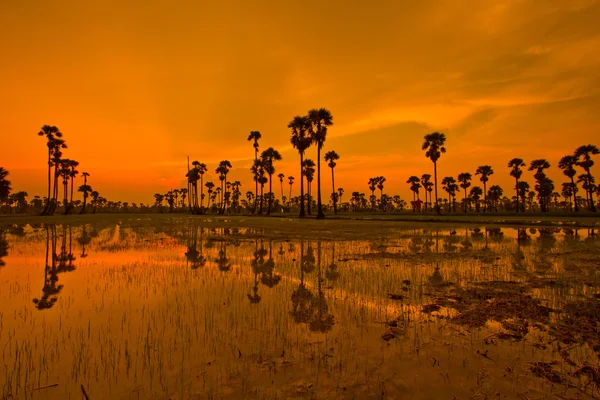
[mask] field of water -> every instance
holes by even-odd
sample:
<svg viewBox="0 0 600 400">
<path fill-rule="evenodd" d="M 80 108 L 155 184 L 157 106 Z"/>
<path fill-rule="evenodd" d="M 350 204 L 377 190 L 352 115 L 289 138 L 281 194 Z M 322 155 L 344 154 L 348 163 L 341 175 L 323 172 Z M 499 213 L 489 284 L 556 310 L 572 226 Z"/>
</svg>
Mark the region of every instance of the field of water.
<svg viewBox="0 0 600 400">
<path fill-rule="evenodd" d="M 225 220 L 185 217 L 156 220 L 140 217 L 108 222 L 5 225 L 0 228 L 0 399 L 215 399 L 591 399 L 600 397 L 600 237 L 594 229 L 581 228 L 395 224 L 381 228 L 377 221 L 365 221 L 348 228 L 311 223 L 307 230 L 298 222 L 278 221 L 282 229 Z M 358 225 L 365 235 L 348 235 Z"/>
</svg>

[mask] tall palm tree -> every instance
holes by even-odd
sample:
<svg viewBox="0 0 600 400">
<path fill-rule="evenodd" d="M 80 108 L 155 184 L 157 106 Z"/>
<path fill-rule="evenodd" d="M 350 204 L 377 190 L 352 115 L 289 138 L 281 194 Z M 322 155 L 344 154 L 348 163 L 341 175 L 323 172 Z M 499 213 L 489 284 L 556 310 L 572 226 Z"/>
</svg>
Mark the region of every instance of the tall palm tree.
<svg viewBox="0 0 600 400">
<path fill-rule="evenodd" d="M 257 185 L 259 184 L 264 176 L 264 163 L 262 159 L 255 159 L 252 166 L 250 169 L 253 175 L 253 178 Z M 261 186 L 261 200 L 260 212 L 258 208 L 255 210 L 255 214 L 257 213 L 262 215 L 263 194 L 262 193 L 262 183 Z M 255 204 L 257 204 L 258 199 L 255 199 Z M 258 197 L 258 192 L 257 195 Z"/>
<path fill-rule="evenodd" d="M 340 188 L 337 189 L 338 194 L 337 198 L 340 205 L 342 205 L 342 196 L 344 193 L 344 189 L 340 187 Z"/>
<path fill-rule="evenodd" d="M 436 201 L 435 203 L 436 211 L 439 215 L 441 213 L 438 202 L 438 195 L 437 191 L 438 187 L 437 182 L 437 162 L 441 155 L 441 154 L 447 152 L 444 146 L 446 139 L 445 134 L 437 132 L 432 133 L 424 136 L 424 142 L 422 146 L 422 150 L 426 150 L 426 157 L 432 160 L 434 167 L 434 183 Z"/>
<path fill-rule="evenodd" d="M 519 181 L 519 183 L 517 187 L 517 194 L 521 199 L 521 203 L 524 211 L 524 204 L 526 203 L 526 199 L 528 194 L 530 190 L 530 186 L 528 182 L 524 181 Z"/>
<path fill-rule="evenodd" d="M 581 167 L 585 170 L 588 177 L 588 182 L 593 182 L 594 180 L 590 172 L 590 168 L 594 165 L 594 161 L 591 158 L 592 155 L 596 155 L 600 154 L 600 151 L 597 146 L 589 144 L 581 146 L 576 149 L 574 154 L 578 159 L 577 165 Z M 596 209 L 594 203 L 592 186 L 588 184 L 589 210 L 595 213 Z"/>
<path fill-rule="evenodd" d="M 288 176 L 288 182 L 290 187 L 289 200 L 290 202 L 292 198 L 292 188 L 295 178 L 292 176 Z"/>
<path fill-rule="evenodd" d="M 293 120 L 288 125 L 292 132 L 291 143 L 298 151 L 300 156 L 300 171 L 301 175 L 300 184 L 300 210 L 299 217 L 305 217 L 304 196 L 303 172 L 304 164 L 304 154 L 306 150 L 312 143 L 312 138 L 309 133 L 310 122 L 307 116 L 295 116 Z"/>
<path fill-rule="evenodd" d="M 249 141 L 253 141 L 253 145 L 255 152 L 255 161 L 258 160 L 258 156 L 259 146 L 258 140 L 262 137 L 260 132 L 258 131 L 251 131 L 247 139 Z M 256 213 L 257 208 L 258 188 L 258 179 L 256 179 L 255 182 L 255 200 L 253 213 Z"/>
<path fill-rule="evenodd" d="M 203 191 L 203 176 L 207 171 L 207 165 L 204 163 L 198 163 L 195 167 L 197 168 L 198 174 L 200 178 L 200 197 L 199 195 L 200 203 L 200 212 L 203 213 L 203 200 L 204 196 Z M 196 190 L 196 196 L 198 196 L 197 191 L 197 187 Z M 196 200 L 196 205 L 197 203 L 197 198 Z"/>
<path fill-rule="evenodd" d="M 463 210 L 466 214 L 467 210 L 467 203 L 468 199 L 467 190 L 471 185 L 470 180 L 471 182 L 472 176 L 470 173 L 460 173 L 457 179 L 461 188 L 464 190 L 463 209 Z"/>
<path fill-rule="evenodd" d="M 228 192 L 225 186 L 225 183 L 227 179 L 227 175 L 232 167 L 231 163 L 227 160 L 222 160 L 219 164 L 215 172 L 219 174 L 219 178 L 221 181 L 221 187 L 222 197 L 220 214 L 224 214 L 225 210 L 226 202 L 228 199 Z"/>
<path fill-rule="evenodd" d="M 475 202 L 476 210 L 478 213 L 480 208 L 479 201 L 482 194 L 486 195 L 485 194 L 479 186 L 473 186 L 470 191 L 470 195 L 473 199 Z"/>
<path fill-rule="evenodd" d="M 478 167 L 475 173 L 475 175 L 480 175 L 480 180 L 483 184 L 484 188 L 483 187 L 484 203 L 484 212 L 486 212 L 487 208 L 487 191 L 486 184 L 489 180 L 489 176 L 491 176 L 494 172 L 491 166 L 487 165 L 483 165 Z"/>
<path fill-rule="evenodd" d="M 51 196 L 50 194 L 51 190 L 51 170 L 53 165 L 52 160 L 52 156 L 54 151 L 56 147 L 55 143 L 56 139 L 62 137 L 62 133 L 58 127 L 49 125 L 43 125 L 41 129 L 38 133 L 39 136 L 46 136 L 47 141 L 48 153 L 48 193 L 44 210 L 41 215 L 45 215 L 49 207 Z"/>
<path fill-rule="evenodd" d="M 280 153 L 272 147 L 270 147 L 261 153 L 261 158 L 263 161 L 265 169 L 269 176 L 269 193 L 270 193 L 267 214 L 269 216 L 271 211 L 273 198 L 272 185 L 272 176 L 275 172 L 274 161 L 279 161 L 283 158 Z"/>
<path fill-rule="evenodd" d="M 516 179 L 515 188 L 516 193 L 518 189 L 519 180 L 523 172 L 521 168 L 526 166 L 525 162 L 519 158 L 512 158 L 508 163 L 508 167 L 511 168 L 510 175 Z M 516 211 L 519 212 L 519 197 L 517 193 L 516 198 Z"/>
<path fill-rule="evenodd" d="M 70 187 L 70 199 L 68 207 L 68 211 L 69 213 L 73 206 L 73 201 L 74 181 L 75 177 L 79 174 L 79 171 L 75 169 L 79 164 L 79 162 L 74 160 L 70 160 L 68 165 L 69 169 Z"/>
<path fill-rule="evenodd" d="M 332 196 L 333 202 L 334 214 L 337 214 L 337 202 L 335 185 L 334 176 L 334 169 L 337 164 L 334 162 L 340 158 L 338 154 L 334 151 L 330 151 L 325 154 L 324 161 L 328 162 L 328 166 L 331 168 L 332 178 Z"/>
<path fill-rule="evenodd" d="M 324 219 L 325 217 L 322 207 L 321 196 L 320 164 L 321 164 L 320 153 L 326 139 L 327 131 L 328 127 L 333 126 L 333 119 L 330 111 L 324 108 L 320 108 L 318 109 L 310 109 L 308 113 L 309 122 L 310 120 L 309 131 L 310 135 L 317 146 L 317 192 L 318 190 L 317 199 L 317 219 Z"/>
<path fill-rule="evenodd" d="M 571 184 L 570 182 L 573 199 L 575 213 L 579 211 L 577 200 L 577 195 L 578 189 L 576 184 L 574 178 L 577 172 L 575 169 L 578 161 L 578 157 L 574 155 L 568 155 L 563 157 L 559 160 L 558 167 L 562 170 L 564 175 L 571 179 Z"/>
<path fill-rule="evenodd" d="M 100 196 L 98 191 L 92 191 L 91 193 L 93 209 L 92 212 L 94 215 L 96 212 L 97 207 L 99 198 Z"/>
<path fill-rule="evenodd" d="M 83 204 L 82 209 L 79 214 L 85 214 L 87 202 L 87 199 L 92 190 L 91 186 L 86 183 L 85 183 L 78 188 L 78 192 L 84 193 L 83 194 Z"/>
<path fill-rule="evenodd" d="M 284 201 L 283 181 L 285 177 L 285 174 L 281 173 L 279 173 L 278 176 L 280 183 L 281 187 L 281 191 L 282 205 Z"/>
<path fill-rule="evenodd" d="M 0 167 L 0 204 L 2 204 L 9 196 L 12 189 L 10 185 L 11 185 L 11 183 L 7 178 L 8 174 L 9 176 L 9 171 L 5 169 L 2 167 Z"/>
<path fill-rule="evenodd" d="M 380 191 L 380 207 L 382 211 L 385 211 L 385 203 L 384 199 L 383 194 L 384 183 L 386 182 L 386 178 L 383 176 L 378 176 L 376 179 L 377 183 L 377 187 Z"/>
<path fill-rule="evenodd" d="M 312 182 L 314 178 L 315 168 L 315 164 L 313 160 L 309 159 L 305 159 L 303 165 L 304 169 L 303 170 L 303 174 L 306 178 L 307 182 L 307 211 L 309 215 L 311 214 L 312 192 Z"/>
<path fill-rule="evenodd" d="M 210 208 L 211 206 L 211 202 L 213 201 L 213 197 L 212 197 L 214 186 L 215 186 L 213 182 L 207 182 L 203 185 L 207 188 L 207 191 L 209 199 L 208 198 L 209 202 L 207 208 Z"/>
</svg>

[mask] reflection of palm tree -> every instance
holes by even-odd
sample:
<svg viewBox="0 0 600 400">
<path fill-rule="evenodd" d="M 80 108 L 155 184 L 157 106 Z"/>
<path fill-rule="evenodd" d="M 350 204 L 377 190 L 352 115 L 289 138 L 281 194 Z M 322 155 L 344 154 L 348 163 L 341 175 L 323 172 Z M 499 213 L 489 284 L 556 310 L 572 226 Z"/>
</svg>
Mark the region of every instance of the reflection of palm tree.
<svg viewBox="0 0 600 400">
<path fill-rule="evenodd" d="M 87 257 L 86 250 L 86 245 L 87 245 L 91 242 L 92 238 L 92 237 L 88 235 L 86 228 L 86 225 L 82 225 L 82 232 L 81 236 L 77 239 L 78 242 L 82 247 L 80 258 L 84 258 Z"/>
<path fill-rule="evenodd" d="M 325 274 L 327 279 L 331 282 L 334 282 L 338 280 L 340 274 L 337 268 L 337 266 L 335 262 L 335 242 L 332 242 L 332 251 L 331 262 Z"/>
<path fill-rule="evenodd" d="M 263 249 L 261 244 L 261 248 L 259 251 L 258 244 L 258 240 L 255 240 L 255 250 L 253 254 L 253 258 L 251 262 L 251 266 L 253 271 L 254 277 L 254 284 L 252 290 L 253 294 L 246 294 L 251 304 L 257 304 L 261 301 L 261 297 L 258 293 L 259 287 L 258 281 L 259 283 L 258 277 L 262 271 L 262 266 L 264 263 L 264 257 L 267 251 Z"/>
<path fill-rule="evenodd" d="M 187 260 L 191 265 L 191 269 L 197 269 L 205 265 L 206 260 L 202 253 L 203 237 L 203 228 L 199 228 L 194 225 L 188 229 L 187 234 L 187 250 L 185 254 Z M 197 248 L 198 236 L 198 229 L 200 229 L 200 252 Z"/>
<path fill-rule="evenodd" d="M 300 261 L 301 269 L 300 286 L 291 294 L 292 308 L 291 314 L 296 323 L 310 323 L 312 300 L 314 296 L 310 290 L 305 287 L 304 280 L 304 274 L 307 269 L 305 266 L 306 262 L 304 252 L 304 241 L 301 240 L 300 245 Z"/>
<path fill-rule="evenodd" d="M 8 250 L 9 248 L 7 240 L 5 239 L 5 235 L 4 230 L 0 229 L 0 267 L 2 267 L 6 265 L 2 258 L 8 255 Z"/>
<path fill-rule="evenodd" d="M 227 257 L 226 251 L 227 247 L 226 242 L 227 241 L 223 240 L 221 242 L 221 247 L 218 253 L 218 258 L 216 258 L 215 262 L 216 262 L 220 271 L 226 272 L 230 270 L 231 266 Z"/>
<path fill-rule="evenodd" d="M 316 297 L 313 297 L 313 303 L 312 305 L 313 315 L 309 325 L 310 331 L 327 332 L 332 329 L 334 322 L 334 316 L 328 312 L 328 307 L 324 293 L 322 291 L 321 264 L 321 242 L 320 239 L 317 243 L 317 258 L 318 280 L 318 293 Z"/>
<path fill-rule="evenodd" d="M 269 241 L 269 257 L 263 265 L 261 277 L 261 281 L 266 287 L 272 288 L 279 283 L 281 279 L 281 275 L 274 273 L 275 263 L 272 257 L 272 241 Z"/>
<path fill-rule="evenodd" d="M 38 310 L 48 309 L 54 306 L 57 300 L 57 296 L 63 288 L 63 285 L 57 285 L 58 279 L 56 244 L 56 229 L 55 224 L 51 226 L 46 226 L 46 252 L 44 274 L 44 285 L 42 289 L 42 295 L 39 299 L 34 297 L 33 302 Z M 51 258 L 49 257 L 51 253 Z"/>
</svg>

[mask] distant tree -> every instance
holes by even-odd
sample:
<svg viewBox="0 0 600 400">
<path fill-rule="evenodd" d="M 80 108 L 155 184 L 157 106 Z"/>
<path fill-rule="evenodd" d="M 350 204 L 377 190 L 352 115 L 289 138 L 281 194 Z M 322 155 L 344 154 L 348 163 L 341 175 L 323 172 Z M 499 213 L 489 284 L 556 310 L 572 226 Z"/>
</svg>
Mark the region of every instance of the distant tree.
<svg viewBox="0 0 600 400">
<path fill-rule="evenodd" d="M 419 177 L 415 176 L 410 176 L 407 181 L 406 183 L 410 184 L 410 189 L 413 193 L 413 212 L 417 211 L 416 210 L 416 205 L 415 207 L 416 202 L 419 198 L 419 189 L 421 186 Z"/>
<path fill-rule="evenodd" d="M 41 129 L 38 133 L 39 136 L 45 136 L 47 140 L 48 154 L 48 191 L 46 204 L 42 215 L 47 215 L 50 208 L 50 203 L 54 197 L 51 194 L 51 187 L 52 167 L 56 166 L 53 161 L 53 157 L 58 150 L 59 152 L 61 148 L 65 148 L 67 147 L 65 143 L 61 138 L 63 135 L 57 126 L 43 125 Z"/>
<path fill-rule="evenodd" d="M 380 191 L 380 207 L 382 211 L 385 211 L 386 203 L 383 192 L 384 184 L 386 182 L 386 178 L 382 176 L 378 176 L 376 179 L 377 187 Z"/>
<path fill-rule="evenodd" d="M 449 176 L 443 178 L 441 183 L 443 188 L 448 194 L 448 212 L 450 212 L 450 208 L 453 203 L 452 200 L 456 194 L 456 190 L 458 190 L 458 184 L 457 186 L 456 181 L 453 177 Z"/>
<path fill-rule="evenodd" d="M 229 197 L 228 192 L 225 186 L 225 182 L 227 181 L 227 175 L 232 167 L 231 163 L 227 160 L 222 160 L 219 164 L 215 171 L 219 176 L 221 183 L 221 190 L 222 194 L 221 201 L 221 208 L 219 212 L 221 214 L 225 213 L 226 202 L 224 201 Z"/>
<path fill-rule="evenodd" d="M 314 178 L 315 168 L 315 164 L 313 160 L 309 159 L 305 159 L 303 167 L 303 174 L 306 179 L 307 183 L 307 211 L 309 215 L 311 215 L 312 193 L 312 182 Z"/>
<path fill-rule="evenodd" d="M 295 116 L 293 120 L 288 125 L 292 132 L 291 141 L 292 146 L 297 149 L 300 156 L 300 171 L 301 175 L 300 184 L 300 217 L 305 217 L 304 196 L 304 185 L 303 181 L 304 161 L 304 154 L 307 148 L 311 145 L 313 140 L 309 130 L 311 122 L 307 116 Z"/>
<path fill-rule="evenodd" d="M 575 182 L 574 178 L 576 174 L 575 166 L 577 165 L 578 161 L 578 157 L 574 155 L 568 155 L 563 157 L 559 160 L 558 167 L 562 170 L 564 175 L 571 179 L 570 186 L 571 195 L 573 199 L 573 203 L 575 212 L 579 211 L 576 195 L 578 191 L 577 185 Z M 564 189 L 564 183 L 563 186 Z"/>
<path fill-rule="evenodd" d="M 431 180 L 431 175 L 429 174 L 423 174 L 421 177 L 421 184 L 424 189 L 425 199 L 424 207 L 424 211 L 428 211 L 428 201 L 433 207 L 432 193 L 434 184 Z M 429 201 L 428 198 L 428 192 L 429 194 Z"/>
<path fill-rule="evenodd" d="M 496 185 L 492 185 L 489 190 L 488 194 L 488 198 L 489 198 L 494 209 L 497 213 L 498 209 L 497 206 L 499 201 L 503 194 L 503 190 L 500 186 Z"/>
<path fill-rule="evenodd" d="M 426 150 L 426 157 L 432 161 L 434 165 L 434 181 L 435 187 L 436 206 L 436 211 L 439 215 L 440 211 L 438 202 L 437 171 L 437 162 L 440 158 L 441 154 L 446 152 L 446 148 L 444 146 L 446 139 L 445 135 L 443 133 L 435 132 L 424 136 L 424 142 L 422 146 L 422 150 Z"/>
<path fill-rule="evenodd" d="M 467 210 L 467 204 L 468 200 L 467 189 L 471 186 L 471 182 L 472 176 L 470 173 L 460 173 L 458 176 L 458 182 L 460 182 L 460 186 L 464 191 L 463 208 L 463 210 L 466 214 Z"/>
<path fill-rule="evenodd" d="M 269 176 L 269 193 L 270 193 L 268 206 L 267 215 L 270 215 L 272 204 L 273 199 L 272 192 L 272 176 L 275 172 L 274 161 L 278 161 L 282 159 L 281 155 L 278 151 L 271 147 L 262 152 L 261 157 L 263 161 L 264 168 Z"/>
<path fill-rule="evenodd" d="M 334 173 L 334 169 L 336 165 L 336 161 L 340 158 L 338 154 L 334 151 L 330 151 L 326 153 L 324 158 L 328 165 L 331 169 L 332 179 L 332 195 L 334 214 L 337 214 L 337 199 L 335 186 Z"/>
<path fill-rule="evenodd" d="M 258 141 L 261 137 L 261 133 L 258 131 L 251 131 L 249 135 L 247 140 L 249 141 L 253 141 L 253 145 L 255 152 L 255 161 L 258 160 L 259 145 Z M 258 188 L 258 179 L 255 179 L 255 199 L 254 208 L 253 212 L 256 213 L 257 208 Z"/>
<path fill-rule="evenodd" d="M 292 176 L 288 176 L 288 182 L 290 187 L 289 198 L 291 202 L 292 196 L 292 188 L 295 178 Z"/>
<path fill-rule="evenodd" d="M 321 159 L 320 155 L 326 138 L 328 127 L 333 126 L 333 118 L 329 110 L 322 108 L 309 110 L 307 116 L 310 123 L 308 130 L 312 139 L 313 143 L 315 143 L 317 147 L 317 219 L 324 219 L 325 217 L 322 206 L 321 195 L 321 189 L 320 170 Z"/>
<path fill-rule="evenodd" d="M 475 173 L 475 175 L 480 175 L 480 180 L 483 184 L 484 188 L 483 187 L 484 201 L 484 212 L 486 212 L 487 208 L 487 193 L 486 184 L 489 180 L 489 176 L 491 176 L 494 172 L 491 166 L 487 165 L 483 165 L 483 166 L 478 167 Z"/>
<path fill-rule="evenodd" d="M 589 200 L 589 211 L 595 212 L 596 210 L 593 197 L 594 192 L 592 184 L 595 181 L 590 171 L 591 167 L 594 165 L 594 161 L 591 159 L 592 155 L 596 155 L 600 154 L 600 150 L 594 145 L 589 144 L 581 146 L 576 149 L 574 154 L 578 159 L 577 165 L 584 169 L 587 175 L 587 181 L 591 183 L 588 187 L 587 195 Z"/>
<path fill-rule="evenodd" d="M 547 197 L 550 196 L 554 189 L 553 183 L 550 185 L 552 181 L 548 179 L 543 171 L 546 169 L 550 168 L 550 164 L 547 160 L 543 159 L 536 159 L 531 162 L 529 169 L 531 171 L 536 171 L 534 177 L 536 180 L 535 190 L 538 192 L 538 198 L 540 202 L 541 211 L 544 212 L 548 211 L 547 206 Z"/>
<path fill-rule="evenodd" d="M 515 192 L 519 191 L 518 190 L 519 179 L 521 178 L 523 172 L 522 168 L 526 166 L 525 162 L 519 158 L 512 158 L 508 163 L 508 167 L 511 168 L 510 175 L 515 178 L 516 183 L 515 184 Z M 516 198 L 516 211 L 519 212 L 519 197 L 517 193 Z M 523 210 L 524 212 L 524 207 Z"/>
<path fill-rule="evenodd" d="M 278 176 L 280 182 L 281 188 L 281 192 L 282 204 L 284 201 L 285 197 L 284 195 L 283 182 L 285 178 L 285 174 L 281 173 L 279 173 Z"/>
<path fill-rule="evenodd" d="M 474 200 L 476 208 L 476 211 L 479 212 L 480 210 L 480 205 L 479 201 L 481 197 L 481 196 L 484 192 L 482 190 L 479 186 L 475 186 L 471 188 L 470 193 L 470 197 Z"/>
<path fill-rule="evenodd" d="M 7 200 L 10 194 L 12 189 L 11 187 L 11 183 L 7 178 L 8 174 L 9 176 L 9 171 L 5 169 L 2 167 L 0 167 L 0 204 L 1 204 Z"/>
<path fill-rule="evenodd" d="M 530 191 L 530 186 L 528 182 L 523 181 L 519 181 L 519 183 L 517 187 L 517 194 L 521 199 L 521 204 L 525 204 L 527 198 Z"/>
</svg>

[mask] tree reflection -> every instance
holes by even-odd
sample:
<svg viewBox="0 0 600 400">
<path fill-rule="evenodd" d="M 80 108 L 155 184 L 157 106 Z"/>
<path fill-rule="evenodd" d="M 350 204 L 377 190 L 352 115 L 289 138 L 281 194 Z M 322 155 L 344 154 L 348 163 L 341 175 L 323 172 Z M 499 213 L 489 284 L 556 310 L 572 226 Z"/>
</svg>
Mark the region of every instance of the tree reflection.
<svg viewBox="0 0 600 400">
<path fill-rule="evenodd" d="M 266 287 L 272 288 L 278 284 L 281 279 L 281 275 L 274 273 L 275 265 L 272 255 L 272 242 L 273 241 L 269 240 L 269 257 L 266 261 L 263 266 L 261 277 L 261 281 Z"/>
<path fill-rule="evenodd" d="M 203 255 L 203 235 L 204 229 L 203 227 L 199 227 L 194 224 L 188 228 L 186 233 L 187 249 L 185 254 L 187 262 L 190 264 L 192 269 L 197 269 L 204 266 L 207 261 Z M 199 240 L 200 244 L 200 248 L 199 251 L 197 247 L 198 241 L 198 231 L 200 234 Z"/>
<path fill-rule="evenodd" d="M 224 239 L 220 241 L 220 247 L 218 252 L 218 256 L 215 260 L 220 271 L 225 272 L 227 272 L 231 270 L 231 263 L 230 265 L 229 260 L 227 257 L 227 243 Z"/>
<path fill-rule="evenodd" d="M 0 229 L 0 267 L 2 267 L 6 265 L 4 260 L 2 260 L 3 257 L 8 256 L 8 251 L 9 247 L 8 243 L 6 239 L 5 232 L 3 229 Z"/>
<path fill-rule="evenodd" d="M 82 249 L 81 251 L 80 258 L 84 258 L 88 256 L 88 254 L 86 254 L 86 245 L 87 245 L 91 242 L 92 238 L 88 233 L 86 227 L 87 229 L 87 225 L 83 224 L 85 225 L 82 225 L 82 231 L 81 235 L 77 240 L 79 244 L 80 244 Z"/>
<path fill-rule="evenodd" d="M 326 272 L 325 275 L 328 281 L 333 282 L 337 281 L 339 277 L 340 274 L 337 268 L 337 266 L 335 262 L 336 258 L 335 257 L 335 242 L 331 242 L 332 246 L 331 263 L 330 263 Z"/>
<path fill-rule="evenodd" d="M 327 301 L 322 290 L 322 284 L 323 280 L 321 276 L 321 241 L 319 239 L 317 245 L 317 259 L 318 281 L 318 287 L 317 285 L 318 292 L 316 297 L 313 297 L 312 309 L 313 313 L 309 326 L 311 331 L 323 332 L 327 332 L 332 329 L 334 322 L 334 315 L 329 314 Z"/>
<path fill-rule="evenodd" d="M 58 295 L 62 289 L 64 285 L 58 285 L 58 269 L 57 265 L 58 257 L 57 253 L 56 226 L 54 225 L 46 225 L 46 250 L 44 274 L 44 285 L 42 289 L 42 296 L 39 298 L 34 298 L 33 302 L 38 310 L 50 309 L 56 303 Z"/>
</svg>

